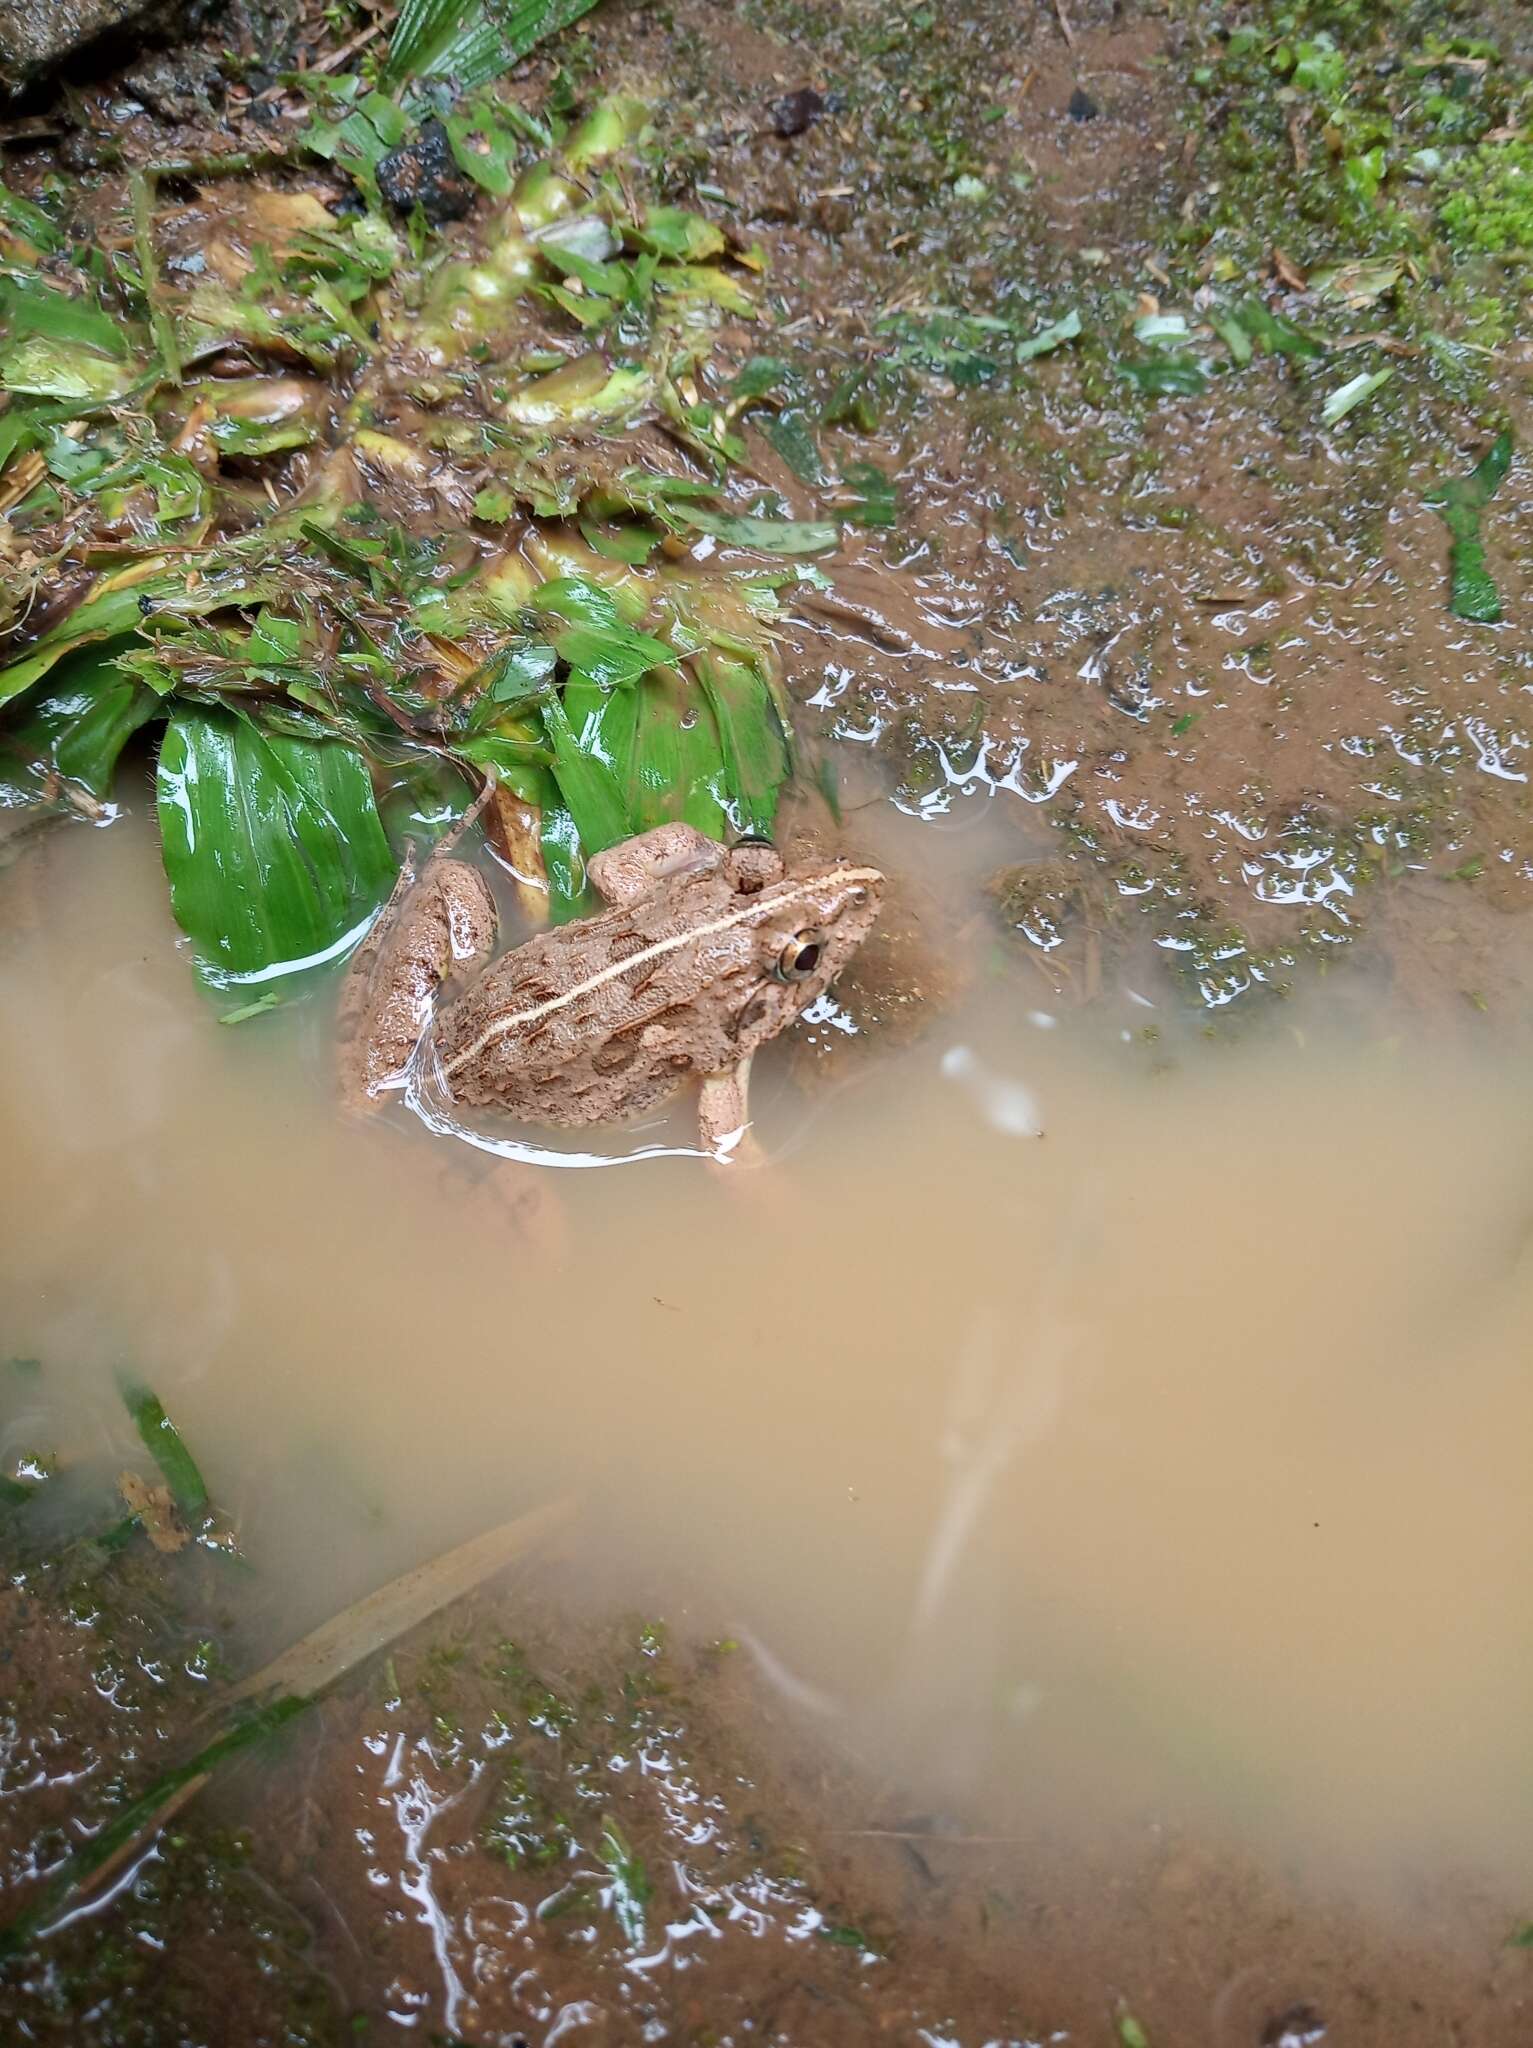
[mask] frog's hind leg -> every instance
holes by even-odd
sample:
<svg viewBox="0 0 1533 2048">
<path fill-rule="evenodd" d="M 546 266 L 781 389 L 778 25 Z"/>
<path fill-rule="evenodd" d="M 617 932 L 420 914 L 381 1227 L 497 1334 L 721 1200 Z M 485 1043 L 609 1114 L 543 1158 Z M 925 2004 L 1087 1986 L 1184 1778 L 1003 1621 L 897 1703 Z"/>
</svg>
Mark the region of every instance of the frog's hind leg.
<svg viewBox="0 0 1533 2048">
<path fill-rule="evenodd" d="M 342 996 L 339 1022 L 344 1088 L 352 1102 L 365 1101 L 396 1085 L 430 1023 L 433 999 L 450 972 L 474 972 L 493 954 L 498 926 L 496 907 L 485 877 L 466 863 L 434 856 L 417 882 L 408 857 L 394 892 L 353 960 Z"/>
<path fill-rule="evenodd" d="M 749 1055 L 729 1069 L 703 1077 L 698 1106 L 698 1123 L 701 1146 L 719 1163 L 761 1163 L 760 1149 L 751 1133 L 748 1106 L 748 1087 L 751 1061 Z"/>
</svg>

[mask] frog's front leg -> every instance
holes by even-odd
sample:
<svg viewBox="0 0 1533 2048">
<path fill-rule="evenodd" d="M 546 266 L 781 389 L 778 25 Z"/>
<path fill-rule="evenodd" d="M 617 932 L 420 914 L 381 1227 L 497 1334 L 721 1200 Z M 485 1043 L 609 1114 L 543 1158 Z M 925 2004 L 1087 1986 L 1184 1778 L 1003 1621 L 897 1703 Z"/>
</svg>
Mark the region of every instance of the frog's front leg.
<svg viewBox="0 0 1533 2048">
<path fill-rule="evenodd" d="M 438 855 L 429 860 L 418 881 L 408 857 L 393 893 L 352 962 L 342 996 L 339 1021 L 344 1091 L 352 1101 L 365 1101 L 396 1085 L 430 1023 L 434 996 L 450 972 L 475 972 L 492 954 L 499 926 L 494 901 L 484 877 L 470 865 Z"/>
<path fill-rule="evenodd" d="M 749 1128 L 748 1087 L 751 1062 L 749 1055 L 730 1069 L 703 1077 L 698 1104 L 698 1124 L 701 1147 L 717 1162 L 760 1163 L 760 1152 Z"/>
</svg>

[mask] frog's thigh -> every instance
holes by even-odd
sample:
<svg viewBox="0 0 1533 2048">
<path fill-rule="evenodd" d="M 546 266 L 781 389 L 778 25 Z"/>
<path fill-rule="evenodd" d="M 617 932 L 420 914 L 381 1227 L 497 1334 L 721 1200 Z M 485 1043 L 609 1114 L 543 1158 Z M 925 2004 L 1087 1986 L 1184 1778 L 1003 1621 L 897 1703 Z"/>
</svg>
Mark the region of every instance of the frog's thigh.
<svg viewBox="0 0 1533 2048">
<path fill-rule="evenodd" d="M 371 1096 L 398 1079 L 429 1023 L 433 998 L 450 971 L 477 969 L 494 950 L 498 922 L 494 901 L 484 877 L 466 863 L 435 859 L 396 909 L 391 904 L 392 924 L 357 970 L 366 978 L 359 995 L 349 1002 L 354 1038 L 352 1093 Z"/>
<path fill-rule="evenodd" d="M 703 1077 L 698 1104 L 699 1135 L 702 1147 L 718 1158 L 738 1157 L 745 1145 L 749 1119 L 747 1102 L 750 1061 L 748 1056 L 729 1069 Z"/>
<path fill-rule="evenodd" d="M 686 823 L 674 822 L 661 825 L 614 846 L 594 857 L 587 868 L 590 880 L 608 903 L 619 907 L 637 901 L 668 876 L 714 868 L 722 864 L 725 852 L 719 843 Z"/>
</svg>

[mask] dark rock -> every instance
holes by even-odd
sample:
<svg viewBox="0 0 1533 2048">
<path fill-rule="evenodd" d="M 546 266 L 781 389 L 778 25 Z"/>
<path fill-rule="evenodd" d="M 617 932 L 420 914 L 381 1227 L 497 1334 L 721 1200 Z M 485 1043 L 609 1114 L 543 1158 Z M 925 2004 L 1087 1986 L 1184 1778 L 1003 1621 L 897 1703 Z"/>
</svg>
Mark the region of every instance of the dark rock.
<svg viewBox="0 0 1533 2048">
<path fill-rule="evenodd" d="M 1077 121 L 1084 121 L 1096 118 L 1100 112 L 1099 105 L 1092 96 L 1078 86 L 1073 90 L 1067 109 L 1069 117 Z"/>
<path fill-rule="evenodd" d="M 218 58 L 208 50 L 192 48 L 180 51 L 158 53 L 145 58 L 123 74 L 122 82 L 150 111 L 169 121 L 185 121 L 210 113 L 210 98 L 221 76 Z"/>
<path fill-rule="evenodd" d="M 798 135 L 808 129 L 825 111 L 826 103 L 822 95 L 812 88 L 805 87 L 782 96 L 771 104 L 769 112 L 773 128 L 780 137 L 786 138 Z"/>
<path fill-rule="evenodd" d="M 473 208 L 478 189 L 457 165 L 445 127 L 438 119 L 426 121 L 415 138 L 379 161 L 377 171 L 379 190 L 386 202 L 401 214 L 409 214 L 418 204 L 429 221 L 438 222 L 462 218 Z"/>
<path fill-rule="evenodd" d="M 106 51 L 116 39 L 119 51 L 126 35 L 139 43 L 143 33 L 168 33 L 187 26 L 203 10 L 191 0 L 75 0 L 0 0 L 0 98 L 14 93 L 59 69 L 67 61 L 99 44 Z"/>
</svg>

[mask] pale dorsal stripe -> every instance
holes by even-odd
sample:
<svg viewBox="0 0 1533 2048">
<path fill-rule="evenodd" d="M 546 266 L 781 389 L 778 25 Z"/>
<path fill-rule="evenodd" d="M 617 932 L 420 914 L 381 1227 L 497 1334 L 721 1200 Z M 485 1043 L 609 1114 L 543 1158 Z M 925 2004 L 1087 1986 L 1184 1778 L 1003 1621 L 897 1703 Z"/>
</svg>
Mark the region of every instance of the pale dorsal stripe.
<svg viewBox="0 0 1533 2048">
<path fill-rule="evenodd" d="M 499 1017 L 444 1066 L 445 1073 L 450 1076 L 495 1041 L 522 1026 L 534 1024 L 594 990 L 676 950 L 720 934 L 772 912 L 790 907 L 809 893 L 809 889 L 824 887 L 827 882 L 857 886 L 866 883 L 881 884 L 885 878 L 880 870 L 848 868 L 807 883 L 788 895 L 750 899 L 744 907 L 708 924 L 693 927 L 658 942 L 594 974 L 563 993 L 529 1009 Z"/>
</svg>

